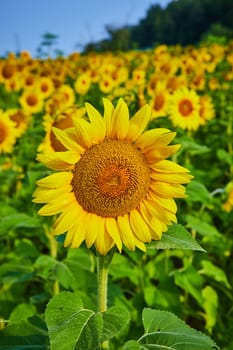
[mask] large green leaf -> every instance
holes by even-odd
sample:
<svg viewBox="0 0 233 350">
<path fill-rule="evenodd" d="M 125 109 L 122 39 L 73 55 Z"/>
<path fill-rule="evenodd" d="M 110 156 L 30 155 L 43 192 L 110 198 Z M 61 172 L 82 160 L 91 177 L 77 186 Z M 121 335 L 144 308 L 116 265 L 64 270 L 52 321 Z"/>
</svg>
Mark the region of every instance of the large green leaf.
<svg viewBox="0 0 233 350">
<path fill-rule="evenodd" d="M 172 313 L 166 311 L 162 311 L 146 308 L 143 312 L 143 322 L 145 333 L 138 341 L 140 345 L 140 349 L 156 349 L 179 350 L 209 350 L 218 349 L 218 348 L 214 341 L 210 338 L 204 334 L 190 327 L 186 324 L 180 319 Z"/>
<path fill-rule="evenodd" d="M 204 204 L 208 204 L 209 203 L 211 198 L 209 193 L 206 187 L 201 183 L 197 181 L 193 180 L 186 186 L 186 193 L 188 197 L 188 200 L 194 202 L 200 202 Z"/>
<path fill-rule="evenodd" d="M 140 350 L 141 348 L 138 342 L 134 340 L 129 340 L 131 341 L 127 341 L 124 345 L 122 350 Z"/>
<path fill-rule="evenodd" d="M 205 326 L 209 333 L 211 333 L 213 328 L 215 325 L 217 320 L 218 312 L 218 295 L 214 289 L 210 286 L 207 286 L 202 290 L 203 302 L 202 306 L 205 311 L 204 316 L 206 322 Z"/>
<path fill-rule="evenodd" d="M 34 316 L 27 319 L 23 319 L 15 321 L 13 320 L 4 328 L 0 332 L 0 349 L 3 350 L 48 350 L 48 338 L 47 329 L 45 324 L 43 320 L 37 316 Z"/>
<path fill-rule="evenodd" d="M 110 339 L 125 327 L 129 320 L 129 316 L 125 309 L 117 307 L 113 307 L 104 313 L 97 313 L 84 307 L 78 293 L 63 292 L 52 298 L 48 304 L 45 314 L 45 319 L 48 327 L 49 333 L 51 350 L 94 350 L 104 341 Z"/>
<path fill-rule="evenodd" d="M 197 232 L 201 235 L 210 237 L 215 236 L 219 236 L 220 238 L 220 234 L 218 231 L 215 227 L 216 226 L 211 225 L 204 221 L 191 215 L 187 215 L 186 218 L 188 226 Z"/>
<path fill-rule="evenodd" d="M 223 284 L 224 285 L 228 288 L 231 288 L 230 284 L 224 271 L 224 270 L 216 266 L 210 261 L 206 260 L 202 260 L 201 263 L 203 267 L 199 272 L 201 274 L 203 274 L 210 277 L 216 281 Z"/>
<path fill-rule="evenodd" d="M 179 224 L 176 224 L 169 226 L 167 232 L 165 232 L 162 236 L 161 240 L 157 241 L 154 241 L 146 245 L 148 249 L 172 249 L 191 250 L 195 250 L 205 252 L 205 250 L 203 249 L 183 226 Z"/>
<path fill-rule="evenodd" d="M 30 216 L 23 213 L 16 213 L 18 214 L 14 214 L 1 218 L 0 223 L 0 234 L 6 233 L 7 232 L 12 229 L 21 228 L 35 228 L 40 226 L 40 221 L 39 223 L 38 217 L 30 217 Z"/>
<path fill-rule="evenodd" d="M 130 317 L 129 313 L 126 309 L 116 306 L 110 308 L 104 313 L 103 314 L 103 320 L 104 324 L 103 329 L 102 341 L 107 340 L 111 338 L 117 334 L 120 331 L 128 324 Z"/>
</svg>

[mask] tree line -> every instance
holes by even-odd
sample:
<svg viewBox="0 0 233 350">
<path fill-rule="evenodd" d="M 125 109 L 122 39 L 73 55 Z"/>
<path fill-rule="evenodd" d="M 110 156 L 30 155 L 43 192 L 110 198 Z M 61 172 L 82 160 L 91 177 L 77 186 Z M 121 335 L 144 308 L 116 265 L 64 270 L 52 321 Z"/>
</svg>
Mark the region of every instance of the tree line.
<svg viewBox="0 0 233 350">
<path fill-rule="evenodd" d="M 159 4 L 151 5 L 147 11 L 146 16 L 140 20 L 138 24 L 134 25 L 127 25 L 117 28 L 111 25 L 105 27 L 108 37 L 100 41 L 88 43 L 84 48 L 84 52 L 97 51 L 101 52 L 108 51 L 125 51 L 133 49 L 147 49 L 160 44 L 174 45 L 179 44 L 184 45 L 195 44 L 203 40 L 209 36 L 218 37 L 229 39 L 233 38 L 233 0 L 173 0 L 163 9 Z"/>
</svg>

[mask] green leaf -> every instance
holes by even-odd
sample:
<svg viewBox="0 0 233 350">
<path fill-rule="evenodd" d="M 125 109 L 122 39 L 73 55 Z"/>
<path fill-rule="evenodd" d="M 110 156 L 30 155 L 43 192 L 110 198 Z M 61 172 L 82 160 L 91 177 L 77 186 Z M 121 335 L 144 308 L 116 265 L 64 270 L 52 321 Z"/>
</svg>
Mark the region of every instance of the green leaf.
<svg viewBox="0 0 233 350">
<path fill-rule="evenodd" d="M 233 164 L 233 160 L 230 153 L 225 151 L 224 149 L 218 149 L 217 151 L 217 155 L 218 159 L 223 161 L 229 164 L 230 165 L 232 165 Z"/>
<path fill-rule="evenodd" d="M 191 215 L 187 215 L 186 220 L 187 218 L 187 223 L 190 228 L 194 230 L 200 234 L 204 236 L 220 236 L 220 234 L 215 227 L 202 220 Z"/>
<path fill-rule="evenodd" d="M 33 242 L 28 239 L 24 238 L 20 238 L 22 239 L 17 239 L 15 242 L 15 252 L 16 256 L 21 256 L 26 258 L 31 257 L 31 258 L 38 257 L 40 253 L 39 252 Z"/>
<path fill-rule="evenodd" d="M 10 316 L 9 320 L 12 322 L 21 320 L 26 319 L 32 316 L 36 313 L 36 309 L 34 305 L 25 303 L 23 303 L 18 305 L 17 305 L 15 309 L 14 309 L 10 315 Z"/>
<path fill-rule="evenodd" d="M 140 350 L 141 348 L 138 342 L 134 340 L 129 340 L 131 341 L 127 341 L 124 345 L 122 349 L 123 350 Z"/>
<path fill-rule="evenodd" d="M 9 215 L 9 216 L 1 218 L 0 225 L 0 233 L 5 233 L 12 229 L 21 228 L 35 228 L 41 226 L 37 217 L 31 217 L 27 215 L 22 213 L 18 213 L 18 214 Z"/>
<path fill-rule="evenodd" d="M 190 265 L 189 265 L 187 269 L 183 270 L 176 270 L 174 274 L 175 276 L 175 282 L 177 286 L 178 286 L 194 297 L 202 307 L 202 297 L 201 293 L 202 283 L 203 283 L 202 278 L 196 270 Z"/>
<path fill-rule="evenodd" d="M 148 244 L 146 244 L 148 250 L 149 249 L 172 249 L 191 250 L 195 250 L 205 252 L 205 251 L 195 240 L 186 229 L 182 225 L 178 224 L 174 224 L 168 227 L 168 231 L 163 234 L 161 240 L 157 241 L 154 241 Z"/>
<path fill-rule="evenodd" d="M 47 350 L 48 348 L 46 342 L 46 338 L 42 336 L 38 335 L 19 336 L 15 336 L 7 337 L 1 336 L 1 331 L 0 333 L 0 349 L 3 350 Z"/>
<path fill-rule="evenodd" d="M 231 288 L 230 284 L 224 271 L 220 268 L 216 266 L 210 261 L 206 260 L 202 260 L 201 263 L 203 267 L 200 271 L 199 269 L 199 273 L 204 274 L 212 278 L 216 281 L 224 284 L 227 288 Z"/>
<path fill-rule="evenodd" d="M 24 282 L 29 280 L 32 279 L 33 275 L 33 269 L 30 263 L 30 266 L 22 263 L 22 261 L 13 261 L 15 262 L 2 264 L 0 267 L 0 278 L 3 283 L 15 283 Z"/>
<path fill-rule="evenodd" d="M 78 293 L 62 292 L 60 294 L 52 298 L 49 302 L 45 312 L 45 319 L 48 327 L 49 333 L 51 350 L 76 350 L 95 350 L 102 342 L 111 338 L 121 331 L 127 324 L 129 320 L 129 314 L 125 309 L 118 307 L 109 308 L 105 313 L 96 313 L 91 310 L 85 309 L 79 296 Z"/>
<path fill-rule="evenodd" d="M 187 325 L 180 319 L 172 313 L 165 311 L 160 311 L 147 308 L 143 310 L 143 316 L 142 314 L 144 329 L 145 327 L 145 333 L 138 341 L 141 346 L 140 349 L 155 349 L 180 350 L 209 350 L 218 349 L 217 345 L 215 344 L 213 340 L 204 334 L 192 328 Z"/>
<path fill-rule="evenodd" d="M 197 181 L 193 180 L 186 186 L 186 193 L 188 197 L 188 201 L 189 200 L 193 202 L 200 202 L 204 204 L 209 204 L 210 200 L 210 195 L 208 191 L 205 186 L 201 183 Z"/>
<path fill-rule="evenodd" d="M 179 142 L 183 143 L 182 144 L 183 149 L 188 151 L 190 155 L 197 155 L 209 152 L 210 150 L 207 146 L 198 144 L 191 138 L 189 137 L 181 137 L 183 138 L 179 138 Z"/>
<path fill-rule="evenodd" d="M 71 285 L 71 282 L 73 278 L 72 272 L 70 270 L 66 265 L 65 263 L 61 262 L 56 262 L 54 266 L 54 274 L 55 276 L 62 285 L 64 287 L 68 289 Z"/>
<path fill-rule="evenodd" d="M 116 306 L 113 306 L 103 313 L 103 321 L 104 323 L 103 328 L 103 332 L 102 341 L 110 339 L 123 329 L 128 323 L 130 319 L 130 316 L 128 311 L 124 308 Z"/>
<path fill-rule="evenodd" d="M 205 311 L 204 317 L 206 322 L 206 328 L 210 334 L 212 332 L 212 328 L 215 326 L 217 318 L 218 304 L 218 296 L 214 289 L 210 286 L 206 286 L 202 291 L 203 303 L 203 308 Z"/>
<path fill-rule="evenodd" d="M 56 261 L 53 257 L 45 255 L 41 255 L 36 261 L 34 265 L 34 268 L 36 272 L 36 275 L 41 277 L 45 279 L 54 278 L 53 273 L 53 267 L 55 266 L 56 262 Z"/>
<path fill-rule="evenodd" d="M 14 336 L 21 337 L 25 337 L 33 335 L 39 335 L 44 338 L 48 338 L 47 328 L 45 323 L 41 318 L 37 316 L 32 316 L 34 317 L 31 317 L 26 320 L 21 320 L 16 322 L 12 322 L 0 331 L 0 340 L 2 338 L 1 337 L 5 337 L 9 338 Z"/>
<path fill-rule="evenodd" d="M 92 320 L 95 314 L 93 311 L 84 309 L 81 299 L 77 294 L 68 292 L 63 292 L 50 300 L 45 311 L 45 319 L 48 327 L 51 346 L 51 350 L 69 350 L 77 348 L 80 341 L 83 346 L 78 349 L 93 349 L 97 347 L 98 343 L 98 329 L 101 329 L 101 325 L 98 326 L 99 320 L 98 318 L 96 325 L 94 320 Z M 84 333 L 86 336 L 86 342 L 85 339 Z M 94 332 L 96 328 L 97 332 Z"/>
</svg>

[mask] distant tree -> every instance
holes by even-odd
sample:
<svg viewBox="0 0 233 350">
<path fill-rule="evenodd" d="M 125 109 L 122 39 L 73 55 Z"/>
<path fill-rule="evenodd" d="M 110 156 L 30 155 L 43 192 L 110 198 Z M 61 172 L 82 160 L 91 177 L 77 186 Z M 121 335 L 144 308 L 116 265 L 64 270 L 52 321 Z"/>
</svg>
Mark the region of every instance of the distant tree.
<svg viewBox="0 0 233 350">
<path fill-rule="evenodd" d="M 41 41 L 37 49 L 37 53 L 39 57 L 48 57 L 52 55 L 52 47 L 57 43 L 58 35 L 50 33 L 51 32 L 47 32 L 43 34 L 42 37 Z"/>
<path fill-rule="evenodd" d="M 209 34 L 215 36 L 228 38 L 232 37 L 233 25 L 233 0 L 174 0 L 169 3 L 166 8 L 162 8 L 157 4 L 150 6 L 146 13 L 146 16 L 140 20 L 138 24 L 133 26 L 125 26 L 121 28 L 114 28 L 110 25 L 106 27 L 109 37 L 96 43 L 89 44 L 84 49 L 88 50 L 91 48 L 98 51 L 115 50 L 125 50 L 135 48 L 139 48 L 144 49 L 152 47 L 158 44 L 165 44 L 174 45 L 179 44 L 184 45 L 195 44 L 202 40 L 203 36 Z"/>
</svg>

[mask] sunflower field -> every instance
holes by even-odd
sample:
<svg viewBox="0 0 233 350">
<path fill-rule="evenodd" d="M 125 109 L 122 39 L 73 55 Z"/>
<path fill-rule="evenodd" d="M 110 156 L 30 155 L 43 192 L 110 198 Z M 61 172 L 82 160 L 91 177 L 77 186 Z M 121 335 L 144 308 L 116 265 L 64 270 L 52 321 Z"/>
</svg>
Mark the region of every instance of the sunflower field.
<svg viewBox="0 0 233 350">
<path fill-rule="evenodd" d="M 25 51 L 16 56 L 13 52 L 0 60 L 0 338 L 0 350 L 88 350 L 101 349 L 118 350 L 169 349 L 184 350 L 233 349 L 233 261 L 232 257 L 233 237 L 233 40 L 226 43 L 206 42 L 198 45 L 185 47 L 161 45 L 145 51 L 74 54 L 67 57 L 47 58 L 33 58 Z"/>
</svg>

